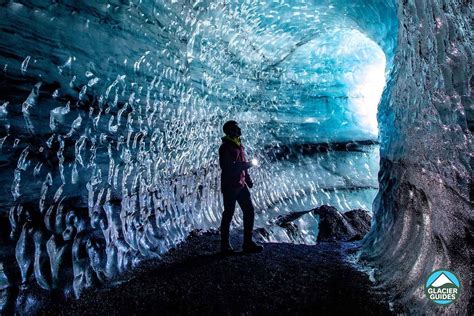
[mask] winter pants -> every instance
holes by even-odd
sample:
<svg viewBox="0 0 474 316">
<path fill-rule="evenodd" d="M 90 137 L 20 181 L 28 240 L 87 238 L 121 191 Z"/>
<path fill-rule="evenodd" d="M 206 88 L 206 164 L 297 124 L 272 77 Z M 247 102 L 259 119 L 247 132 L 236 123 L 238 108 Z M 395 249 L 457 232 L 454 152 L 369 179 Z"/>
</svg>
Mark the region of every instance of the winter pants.
<svg viewBox="0 0 474 316">
<path fill-rule="evenodd" d="M 244 245 L 252 241 L 252 234 L 254 223 L 254 208 L 251 199 L 250 193 L 248 188 L 245 186 L 236 192 L 232 191 L 223 192 L 224 211 L 222 215 L 221 228 L 220 227 L 221 235 L 221 241 L 223 246 L 229 244 L 229 234 L 230 226 L 235 210 L 236 201 L 238 202 L 241 208 L 243 213 L 244 231 Z"/>
</svg>

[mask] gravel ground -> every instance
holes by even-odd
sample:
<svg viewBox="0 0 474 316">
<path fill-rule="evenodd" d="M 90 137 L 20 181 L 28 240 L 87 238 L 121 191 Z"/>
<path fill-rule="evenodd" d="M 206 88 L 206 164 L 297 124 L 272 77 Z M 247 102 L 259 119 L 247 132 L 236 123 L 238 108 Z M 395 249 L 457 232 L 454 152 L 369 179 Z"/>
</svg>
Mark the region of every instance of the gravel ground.
<svg viewBox="0 0 474 316">
<path fill-rule="evenodd" d="M 88 315 L 201 314 L 211 315 L 218 314 L 303 314 L 338 315 L 344 314 L 357 315 L 390 315 L 388 305 L 380 295 L 376 294 L 371 283 L 366 275 L 358 271 L 344 260 L 347 254 L 357 251 L 358 243 L 320 243 L 315 246 L 275 243 L 264 243 L 264 252 L 257 254 L 248 254 L 238 253 L 229 257 L 219 254 L 219 235 L 211 233 L 192 236 L 178 247 L 170 252 L 161 260 L 148 260 L 130 274 L 121 282 L 98 289 L 86 291 L 79 300 L 56 302 L 42 310 L 39 314 Z M 232 235 L 233 243 L 239 250 L 241 235 Z"/>
</svg>

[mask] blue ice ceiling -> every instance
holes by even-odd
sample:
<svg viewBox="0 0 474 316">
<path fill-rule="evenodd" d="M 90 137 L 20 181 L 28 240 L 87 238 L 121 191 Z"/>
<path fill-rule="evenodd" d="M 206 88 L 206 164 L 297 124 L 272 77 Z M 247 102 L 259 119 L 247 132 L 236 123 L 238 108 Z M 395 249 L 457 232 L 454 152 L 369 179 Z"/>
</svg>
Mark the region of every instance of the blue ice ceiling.
<svg viewBox="0 0 474 316">
<path fill-rule="evenodd" d="M 266 124 L 263 130 L 267 130 L 279 140 L 286 142 L 306 142 L 377 139 L 377 128 L 376 117 L 377 107 L 385 82 L 385 74 L 390 70 L 394 51 L 396 17 L 394 8 L 380 3 L 384 10 L 378 10 L 374 19 L 386 18 L 388 21 L 379 21 L 370 28 L 381 27 L 373 34 L 369 33 L 351 16 L 370 6 L 367 2 L 344 4 L 333 1 L 315 3 L 303 1 L 276 1 L 263 3 L 245 2 L 226 4 L 224 11 L 207 15 L 199 21 L 187 48 L 191 71 L 206 69 L 202 74 L 207 90 L 216 91 L 217 95 L 235 91 L 246 102 L 234 105 L 241 113 L 242 120 L 254 123 Z"/>
<path fill-rule="evenodd" d="M 0 287 L 5 288 L 23 282 L 32 282 L 45 289 L 64 288 L 77 295 L 85 288 L 113 277 L 144 257 L 160 255 L 179 242 L 193 229 L 216 227 L 222 210 L 218 179 L 217 150 L 222 135 L 221 126 L 228 119 L 238 119 L 243 129 L 243 140 L 249 156 L 259 158 L 261 166 L 251 171 L 255 184 L 253 197 L 257 212 L 256 226 L 265 227 L 275 216 L 330 203 L 342 211 L 357 208 L 370 209 L 378 187 L 377 106 L 392 66 L 396 43 L 397 23 L 395 2 L 375 1 L 195 1 L 111 1 L 99 4 L 70 2 L 50 4 L 42 1 L 1 1 L 0 20 L 0 81 L 1 207 L 2 237 L 9 240 L 2 249 L 5 258 L 0 276 Z M 295 241 L 283 230 L 273 230 L 268 240 L 315 243 L 318 221 L 310 215 L 298 221 L 299 237 Z"/>
</svg>

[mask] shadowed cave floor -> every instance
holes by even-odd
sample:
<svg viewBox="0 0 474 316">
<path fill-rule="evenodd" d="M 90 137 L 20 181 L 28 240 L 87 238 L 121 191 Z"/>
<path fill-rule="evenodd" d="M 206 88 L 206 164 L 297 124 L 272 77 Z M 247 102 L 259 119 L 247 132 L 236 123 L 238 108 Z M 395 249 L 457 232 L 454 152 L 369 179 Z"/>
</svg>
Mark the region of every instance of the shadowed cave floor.
<svg viewBox="0 0 474 316">
<path fill-rule="evenodd" d="M 80 300 L 57 303 L 42 310 L 40 314 L 88 315 L 111 314 L 119 315 L 142 314 L 287 314 L 312 314 L 335 315 L 346 314 L 357 315 L 390 315 L 388 305 L 380 295 L 375 294 L 367 275 L 354 269 L 344 258 L 357 250 L 358 243 L 320 243 L 315 246 L 275 243 L 264 243 L 265 250 L 259 254 L 238 254 L 225 257 L 218 253 L 219 245 L 219 236 L 212 233 L 198 235 L 194 235 L 175 249 L 171 251 L 161 260 L 148 260 L 127 276 L 125 281 L 101 289 L 89 290 L 82 295 Z M 239 251 L 241 235 L 232 235 L 234 248 Z"/>
</svg>

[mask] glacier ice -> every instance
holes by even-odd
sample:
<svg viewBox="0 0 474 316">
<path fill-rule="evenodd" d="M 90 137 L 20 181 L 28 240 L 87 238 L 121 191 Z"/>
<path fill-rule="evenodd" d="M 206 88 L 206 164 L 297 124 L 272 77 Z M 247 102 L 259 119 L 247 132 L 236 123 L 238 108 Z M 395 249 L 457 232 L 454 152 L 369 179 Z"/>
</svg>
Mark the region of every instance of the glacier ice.
<svg viewBox="0 0 474 316">
<path fill-rule="evenodd" d="M 374 202 L 375 216 L 371 232 L 366 239 L 362 256 L 379 268 L 377 277 L 393 294 L 395 309 L 403 306 L 412 313 L 429 313 L 442 315 L 467 314 L 469 301 L 473 294 L 469 284 L 472 279 L 472 237 L 474 233 L 472 203 L 472 128 L 472 29 L 469 25 L 469 16 L 472 11 L 472 3 L 468 1 L 405 1 L 399 4 L 399 19 L 398 46 L 394 61 L 394 69 L 379 108 L 378 118 L 380 129 L 380 189 Z M 447 307 L 437 307 L 425 298 L 422 285 L 431 272 L 442 268 L 454 271 L 462 280 L 463 291 L 458 301 Z"/>
<path fill-rule="evenodd" d="M 469 154 L 471 141 L 468 123 L 470 103 L 468 81 L 472 61 L 468 22 L 468 4 L 460 0 L 436 1 L 325 0 L 321 1 L 294 0 L 265 2 L 243 1 L 108 1 L 103 3 L 26 1 L 0 1 L 0 165 L 0 226 L 1 233 L 0 288 L 14 288 L 23 283 L 78 296 L 83 289 L 111 279 L 146 257 L 159 256 L 185 238 L 192 229 L 216 227 L 222 207 L 218 180 L 217 151 L 223 122 L 232 117 L 242 124 L 247 155 L 259 159 L 261 165 L 252 171 L 255 184 L 253 197 L 257 213 L 256 226 L 265 227 L 270 219 L 289 211 L 300 211 L 322 204 L 332 204 L 342 211 L 358 208 L 371 209 L 375 195 L 373 230 L 365 242 L 362 258 L 379 268 L 378 279 L 399 290 L 398 306 L 410 305 L 416 311 L 429 309 L 416 287 L 433 268 L 445 265 L 468 276 L 467 238 L 473 234 L 466 224 L 471 217 L 468 204 Z M 317 220 L 310 214 L 298 220 L 301 242 L 316 243 Z M 443 311 L 451 312 L 466 305 L 470 291 L 464 291 L 459 304 Z M 275 231 L 269 240 L 289 241 L 284 231 Z M 376 115 L 386 77 L 388 82 Z"/>
</svg>

